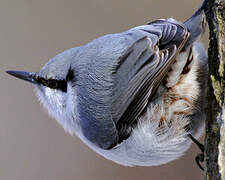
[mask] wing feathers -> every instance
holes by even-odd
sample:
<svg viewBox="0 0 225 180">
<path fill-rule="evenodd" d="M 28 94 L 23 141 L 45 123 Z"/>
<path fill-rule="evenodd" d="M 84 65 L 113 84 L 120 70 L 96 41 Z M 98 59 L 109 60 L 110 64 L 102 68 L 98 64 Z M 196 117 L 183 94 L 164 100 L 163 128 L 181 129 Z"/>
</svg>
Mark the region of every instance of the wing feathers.
<svg viewBox="0 0 225 180">
<path fill-rule="evenodd" d="M 188 35 L 187 30 L 180 25 L 164 20 L 159 20 L 147 25 L 137 27 L 130 30 L 126 33 L 124 35 L 133 37 L 138 40 L 131 42 L 131 45 L 123 56 L 121 56 L 113 73 L 114 85 L 112 96 L 112 117 L 116 125 L 121 142 L 128 137 L 132 129 L 131 127 L 136 124 L 140 115 L 144 110 L 149 102 L 168 71 L 171 64 L 173 63 L 175 54 L 180 51 L 187 39 Z M 140 35 L 140 39 L 136 37 Z"/>
</svg>

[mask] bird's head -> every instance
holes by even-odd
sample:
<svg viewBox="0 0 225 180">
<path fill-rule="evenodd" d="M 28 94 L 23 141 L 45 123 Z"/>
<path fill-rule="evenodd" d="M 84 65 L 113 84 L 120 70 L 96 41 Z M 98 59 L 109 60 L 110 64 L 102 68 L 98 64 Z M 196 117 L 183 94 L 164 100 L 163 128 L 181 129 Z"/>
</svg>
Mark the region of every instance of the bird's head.
<svg viewBox="0 0 225 180">
<path fill-rule="evenodd" d="M 75 130 L 74 131 L 75 126 L 73 121 L 75 120 L 71 118 L 72 110 L 75 102 L 77 102 L 72 99 L 75 98 L 73 90 L 71 87 L 71 83 L 75 80 L 75 76 L 74 69 L 71 68 L 71 62 L 74 57 L 74 54 L 76 54 L 76 49 L 75 48 L 65 51 L 58 55 L 53 58 L 38 72 L 34 72 L 14 71 L 15 70 L 5 71 L 9 74 L 20 79 L 27 81 L 33 84 L 35 88 L 38 97 L 39 97 L 40 101 L 43 105 L 48 111 L 50 115 L 54 117 L 64 128 L 67 131 L 73 134 Z"/>
</svg>

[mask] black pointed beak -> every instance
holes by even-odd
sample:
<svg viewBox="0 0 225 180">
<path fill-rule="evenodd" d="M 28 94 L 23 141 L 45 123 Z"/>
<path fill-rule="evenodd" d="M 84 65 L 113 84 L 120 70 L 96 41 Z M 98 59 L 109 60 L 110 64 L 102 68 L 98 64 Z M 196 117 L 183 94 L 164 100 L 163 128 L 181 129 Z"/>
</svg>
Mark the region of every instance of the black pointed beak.
<svg viewBox="0 0 225 180">
<path fill-rule="evenodd" d="M 38 73 L 32 72 L 16 71 L 10 70 L 5 72 L 17 78 L 30 82 L 34 84 L 39 84 L 36 80 L 36 74 Z"/>
</svg>

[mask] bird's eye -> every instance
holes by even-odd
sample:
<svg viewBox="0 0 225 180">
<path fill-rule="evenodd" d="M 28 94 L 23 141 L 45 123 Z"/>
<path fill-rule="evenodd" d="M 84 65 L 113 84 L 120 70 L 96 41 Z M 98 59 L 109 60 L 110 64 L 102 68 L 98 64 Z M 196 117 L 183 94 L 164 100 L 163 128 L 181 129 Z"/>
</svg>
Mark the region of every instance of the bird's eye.
<svg viewBox="0 0 225 180">
<path fill-rule="evenodd" d="M 46 86 L 48 85 L 48 81 L 42 78 L 40 78 L 41 85 L 42 83 L 45 87 Z"/>
<path fill-rule="evenodd" d="M 49 79 L 48 82 L 48 87 L 55 89 L 59 86 L 58 85 L 57 81 L 53 79 Z"/>
</svg>

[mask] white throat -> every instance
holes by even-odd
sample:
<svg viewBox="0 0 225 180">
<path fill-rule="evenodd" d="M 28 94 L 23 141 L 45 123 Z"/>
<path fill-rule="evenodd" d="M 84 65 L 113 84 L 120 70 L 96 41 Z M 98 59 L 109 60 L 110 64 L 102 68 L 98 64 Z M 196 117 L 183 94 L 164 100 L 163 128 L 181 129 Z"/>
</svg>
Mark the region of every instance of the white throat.
<svg viewBox="0 0 225 180">
<path fill-rule="evenodd" d="M 68 132 L 72 135 L 79 132 L 80 130 L 79 125 L 77 108 L 76 103 L 76 96 L 75 92 L 72 88 L 70 83 L 68 83 L 67 88 L 67 92 L 63 92 L 59 90 L 53 89 L 47 87 L 41 86 L 35 86 L 35 90 L 40 102 L 44 107 L 48 111 L 49 115 L 56 119 L 59 124 Z"/>
</svg>

